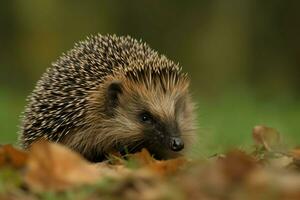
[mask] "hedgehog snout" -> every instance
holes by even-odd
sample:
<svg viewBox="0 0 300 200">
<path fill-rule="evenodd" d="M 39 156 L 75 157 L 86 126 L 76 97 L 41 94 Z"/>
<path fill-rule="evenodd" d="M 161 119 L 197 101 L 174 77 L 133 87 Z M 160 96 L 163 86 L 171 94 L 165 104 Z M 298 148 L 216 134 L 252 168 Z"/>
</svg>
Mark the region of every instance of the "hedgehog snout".
<svg viewBox="0 0 300 200">
<path fill-rule="evenodd" d="M 173 151 L 179 151 L 183 149 L 184 147 L 184 143 L 180 137 L 170 137 L 170 143 L 169 141 L 170 149 Z"/>
</svg>

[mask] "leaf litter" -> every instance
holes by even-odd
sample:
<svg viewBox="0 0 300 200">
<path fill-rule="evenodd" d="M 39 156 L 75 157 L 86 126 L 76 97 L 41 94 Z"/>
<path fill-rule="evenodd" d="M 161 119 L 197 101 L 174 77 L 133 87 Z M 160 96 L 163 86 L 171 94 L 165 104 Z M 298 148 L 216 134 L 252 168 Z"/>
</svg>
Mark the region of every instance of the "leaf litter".
<svg viewBox="0 0 300 200">
<path fill-rule="evenodd" d="M 213 200 L 226 199 L 231 200 L 246 199 L 280 199 L 287 200 L 300 199 L 300 147 L 289 149 L 282 145 L 280 135 L 276 129 L 261 125 L 254 127 L 252 134 L 254 142 L 254 150 L 250 152 L 234 149 L 225 153 L 216 155 L 205 160 L 188 160 L 183 157 L 167 160 L 155 160 L 145 148 L 137 154 L 130 154 L 123 157 L 118 154 L 111 155 L 107 161 L 99 163 L 89 163 L 77 153 L 59 144 L 42 141 L 36 143 L 27 151 L 20 150 L 10 145 L 0 145 L 0 199 L 26 199 L 30 200 L 41 199 L 143 199 L 198 199 Z"/>
</svg>

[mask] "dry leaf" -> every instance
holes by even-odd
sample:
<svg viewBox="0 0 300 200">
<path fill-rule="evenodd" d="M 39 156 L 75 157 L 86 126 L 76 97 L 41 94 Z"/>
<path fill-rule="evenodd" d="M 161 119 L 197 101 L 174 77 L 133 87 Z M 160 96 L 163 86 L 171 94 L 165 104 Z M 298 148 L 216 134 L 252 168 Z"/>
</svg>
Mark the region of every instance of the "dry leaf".
<svg viewBox="0 0 300 200">
<path fill-rule="evenodd" d="M 254 158 L 239 150 L 233 150 L 228 153 L 225 158 L 219 160 L 220 163 L 224 173 L 227 177 L 233 181 L 239 181 L 243 180 L 245 176 L 246 176 L 253 170 L 257 167 L 257 164 Z"/>
<path fill-rule="evenodd" d="M 175 173 L 177 170 L 185 164 L 187 163 L 186 159 L 182 157 L 180 157 L 175 159 L 165 160 L 158 160 L 154 159 L 146 149 L 142 149 L 142 151 L 138 153 L 131 155 L 130 156 L 131 159 L 133 159 L 138 162 L 139 165 L 145 168 L 155 172 L 160 175 L 166 175 Z"/>
<path fill-rule="evenodd" d="M 293 158 L 293 162 L 298 169 L 300 168 L 300 148 L 296 148 L 292 150 L 289 152 L 289 155 Z"/>
<path fill-rule="evenodd" d="M 0 167 L 6 165 L 12 166 L 12 167 L 16 168 L 20 168 L 25 166 L 28 156 L 28 155 L 26 152 L 19 150 L 15 148 L 11 145 L 4 145 L 0 147 Z"/>
<path fill-rule="evenodd" d="M 296 148 L 290 151 L 290 155 L 295 159 L 300 161 L 300 148 Z"/>
<path fill-rule="evenodd" d="M 125 176 L 131 173 L 133 171 L 128 168 L 124 166 L 126 165 L 120 164 L 108 164 L 108 162 L 100 162 L 102 163 L 98 163 L 94 164 L 101 173 L 101 177 L 119 178 L 123 176 Z"/>
<path fill-rule="evenodd" d="M 141 150 L 143 151 L 133 154 L 129 155 L 129 158 L 134 160 L 137 161 L 140 166 L 143 166 L 148 165 L 155 162 L 155 160 L 148 151 L 148 150 L 144 148 L 144 149 Z"/>
<path fill-rule="evenodd" d="M 5 163 L 6 158 L 2 145 L 0 148 L 0 167 L 4 165 Z"/>
<path fill-rule="evenodd" d="M 261 145 L 268 151 L 272 151 L 272 148 L 280 143 L 280 135 L 278 131 L 276 129 L 260 125 L 257 126 L 256 125 L 253 129 L 252 135 L 254 140 L 257 145 Z"/>
<path fill-rule="evenodd" d="M 160 175 L 164 176 L 165 175 L 170 175 L 175 173 L 187 163 L 187 161 L 185 158 L 181 157 L 179 158 L 169 160 L 157 161 L 156 161 L 150 164 L 149 164 L 148 168 L 153 171 L 159 174 Z"/>
<path fill-rule="evenodd" d="M 167 199 L 181 199 L 178 193 L 178 191 L 173 188 L 162 179 L 158 176 L 152 171 L 143 169 L 135 171 L 119 179 L 116 185 L 111 192 L 110 199 L 133 199 L 146 200 Z"/>
<path fill-rule="evenodd" d="M 80 155 L 61 145 L 60 144 L 50 143 L 42 141 L 37 143 L 33 144 L 29 152 L 29 155 L 27 169 L 25 176 L 25 181 L 32 190 L 39 191 L 60 191 L 78 185 L 94 183 L 99 177 L 99 172 L 95 166 L 83 159 Z"/>
<path fill-rule="evenodd" d="M 268 162 L 270 166 L 278 169 L 282 169 L 289 166 L 293 163 L 293 158 L 289 156 L 282 155 L 280 156 L 279 156 L 275 158 L 270 158 L 269 157 Z"/>
</svg>

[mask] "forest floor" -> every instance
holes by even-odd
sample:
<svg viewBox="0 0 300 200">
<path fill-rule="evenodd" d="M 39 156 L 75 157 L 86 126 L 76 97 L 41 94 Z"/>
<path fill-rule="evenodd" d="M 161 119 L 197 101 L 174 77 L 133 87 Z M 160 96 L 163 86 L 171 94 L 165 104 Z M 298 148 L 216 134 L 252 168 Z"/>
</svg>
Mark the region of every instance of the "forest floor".
<svg viewBox="0 0 300 200">
<path fill-rule="evenodd" d="M 30 200 L 71 199 L 86 199 L 90 200 L 97 199 L 190 199 L 219 200 L 224 199 L 232 200 L 245 199 L 282 199 L 287 200 L 300 199 L 300 148 L 289 149 L 282 144 L 280 134 L 273 128 L 262 126 L 256 126 L 252 131 L 253 146 L 249 151 L 234 149 L 223 154 L 218 154 L 202 159 L 188 159 L 183 157 L 169 160 L 156 160 L 144 149 L 139 153 L 122 156 L 115 154 L 110 156 L 107 161 L 99 163 L 90 163 L 74 152 L 58 144 L 43 142 L 36 142 L 27 153 L 10 145 L 0 145 L 0 199 L 15 200 L 15 199 Z"/>
</svg>

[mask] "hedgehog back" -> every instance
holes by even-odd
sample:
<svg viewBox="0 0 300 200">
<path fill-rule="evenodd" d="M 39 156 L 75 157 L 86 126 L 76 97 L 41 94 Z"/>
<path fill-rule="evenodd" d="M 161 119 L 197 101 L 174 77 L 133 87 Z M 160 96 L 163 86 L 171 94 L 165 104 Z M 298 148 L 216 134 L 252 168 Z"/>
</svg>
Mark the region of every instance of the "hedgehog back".
<svg viewBox="0 0 300 200">
<path fill-rule="evenodd" d="M 25 110 L 22 123 L 20 138 L 21 143 L 24 148 L 29 147 L 32 142 L 38 139 L 43 138 L 53 141 L 58 141 L 72 130 L 86 125 L 85 118 L 88 108 L 88 103 L 87 99 L 90 92 L 96 89 L 104 81 L 106 76 L 119 73 L 125 73 L 129 71 L 140 70 L 146 67 L 154 69 L 165 68 L 171 68 L 176 71 L 180 71 L 179 67 L 164 56 L 159 54 L 151 49 L 147 44 L 128 37 L 118 37 L 114 35 L 96 36 L 89 37 L 84 41 L 77 43 L 74 48 L 67 53 L 62 55 L 43 75 L 37 84 L 34 90 L 27 100 L 28 104 Z"/>
</svg>

